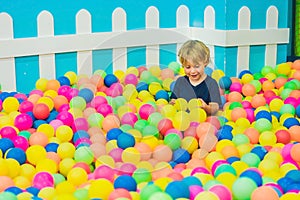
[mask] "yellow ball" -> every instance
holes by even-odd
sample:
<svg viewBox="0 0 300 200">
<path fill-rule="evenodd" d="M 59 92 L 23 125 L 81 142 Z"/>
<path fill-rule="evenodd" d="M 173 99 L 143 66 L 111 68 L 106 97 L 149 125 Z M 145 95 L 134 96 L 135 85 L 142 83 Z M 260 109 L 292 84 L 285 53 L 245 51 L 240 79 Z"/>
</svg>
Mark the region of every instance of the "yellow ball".
<svg viewBox="0 0 300 200">
<path fill-rule="evenodd" d="M 32 164 L 35 165 L 37 164 L 37 162 L 43 159 L 45 159 L 47 154 L 45 148 L 39 145 L 33 145 L 29 147 L 28 147 L 26 151 L 26 153 L 27 161 Z"/>
<path fill-rule="evenodd" d="M 67 176 L 67 180 L 73 184 L 75 186 L 80 186 L 82 184 L 86 183 L 88 180 L 88 175 L 86 171 L 83 168 L 77 167 L 73 168 L 69 171 L 69 172 Z"/>
<path fill-rule="evenodd" d="M 92 181 L 92 182 L 89 188 L 89 198 L 95 198 L 108 199 L 108 198 L 110 194 L 114 189 L 113 183 L 105 179 L 99 179 Z M 102 189 L 99 189 L 100 188 Z"/>
<path fill-rule="evenodd" d="M 111 156 L 107 155 L 103 155 L 99 157 L 96 160 L 95 166 L 96 168 L 102 165 L 106 165 L 112 168 L 116 167 L 115 166 L 115 162 L 113 158 Z"/>
<path fill-rule="evenodd" d="M 151 66 L 150 65 L 149 70 L 153 76 L 154 75 L 155 77 L 159 77 L 161 73 L 161 70 L 159 66 Z"/>
<path fill-rule="evenodd" d="M 195 137 L 189 136 L 185 136 L 187 137 L 184 137 L 181 143 L 181 147 L 186 150 L 191 154 L 196 150 L 197 150 L 199 146 L 198 143 L 198 142 Z"/>
<path fill-rule="evenodd" d="M 20 167 L 20 171 L 19 175 L 23 177 L 26 177 L 28 180 L 32 180 L 36 173 L 36 170 L 34 166 L 30 164 L 26 163 L 24 165 L 23 163 Z"/>
<path fill-rule="evenodd" d="M 127 67 L 126 74 L 133 74 L 137 76 L 139 75 L 139 73 L 138 68 L 134 66 L 130 66 L 128 69 Z"/>
<path fill-rule="evenodd" d="M 48 124 L 41 124 L 37 129 L 36 131 L 38 132 L 42 132 L 43 133 L 49 138 L 53 137 L 55 132 L 54 127 L 52 125 Z"/>
<path fill-rule="evenodd" d="M 276 144 L 277 140 L 277 138 L 275 134 L 271 131 L 265 131 L 261 133 L 259 137 L 259 143 L 264 146 L 274 146 L 272 145 Z"/>
<path fill-rule="evenodd" d="M 223 77 L 224 75 L 225 77 L 225 73 L 221 70 L 217 69 L 218 70 L 214 70 L 211 75 L 211 77 L 217 81 L 218 83 L 219 81 L 219 79 Z"/>
<path fill-rule="evenodd" d="M 7 113 L 13 112 L 14 111 L 18 111 L 20 104 L 18 100 L 17 99 L 17 98 L 12 97 L 8 97 L 6 98 L 5 98 L 2 104 L 3 110 Z"/>
<path fill-rule="evenodd" d="M 69 71 L 65 73 L 64 76 L 65 76 L 70 80 L 70 84 L 72 85 L 76 83 L 77 81 L 77 76 L 75 72 Z"/>
<path fill-rule="evenodd" d="M 56 137 L 62 142 L 68 142 L 72 140 L 73 135 L 73 131 L 71 127 L 66 125 L 62 125 L 58 127 L 55 132 Z"/>
<path fill-rule="evenodd" d="M 185 131 L 190 125 L 190 121 L 189 114 L 187 112 L 183 111 L 180 111 L 176 112 L 176 113 L 173 118 L 173 124 L 174 128 L 175 128 L 181 131 Z"/>
<path fill-rule="evenodd" d="M 13 179 L 13 180 L 15 184 L 15 186 L 25 190 L 27 188 L 31 186 L 32 182 L 32 181 L 27 178 L 23 176 L 18 176 Z"/>
<path fill-rule="evenodd" d="M 206 121 L 207 117 L 207 114 L 204 109 L 200 108 L 195 108 L 191 110 L 190 109 L 189 116 L 190 120 L 193 122 L 202 122 Z"/>
<path fill-rule="evenodd" d="M 288 75 L 287 76 L 291 73 L 291 65 L 290 65 L 287 63 L 281 63 L 277 65 L 275 69 L 277 73 L 278 74 Z"/>
<path fill-rule="evenodd" d="M 164 90 L 169 91 L 172 89 L 170 87 L 174 80 L 170 78 L 166 78 L 165 80 L 164 78 L 162 85 Z"/>
<path fill-rule="evenodd" d="M 117 80 L 122 80 L 123 79 L 125 74 L 124 71 L 120 70 L 116 70 L 114 73 L 114 75 L 119 79 Z"/>
<path fill-rule="evenodd" d="M 186 111 L 188 106 L 187 101 L 183 98 L 179 98 L 175 100 L 174 108 L 175 107 L 178 111 L 182 110 L 180 111 Z"/>
<path fill-rule="evenodd" d="M 45 78 L 41 78 L 37 80 L 35 84 L 36 89 L 40 90 L 44 92 L 46 90 L 47 86 L 47 84 L 48 80 Z"/>
<path fill-rule="evenodd" d="M 161 114 L 165 117 L 169 118 L 173 118 L 175 116 L 176 112 L 176 108 L 173 106 L 169 104 L 164 106 L 163 106 L 161 110 Z"/>
<path fill-rule="evenodd" d="M 76 162 L 75 163 L 74 159 L 70 158 L 65 158 L 64 160 L 63 158 L 59 164 L 59 171 L 62 175 L 67 176 L 67 175 L 71 169 L 72 169 Z"/>
<path fill-rule="evenodd" d="M 56 173 L 57 173 L 58 169 L 57 163 L 55 161 L 51 159 L 45 158 L 45 159 L 38 161 L 36 167 L 36 171 L 38 172 L 45 171 L 53 174 Z"/>
<path fill-rule="evenodd" d="M 208 191 L 204 191 L 202 192 L 201 192 L 198 194 L 197 195 L 195 198 L 195 200 L 200 200 L 204 199 L 209 200 L 219 200 L 219 198 L 215 193 Z"/>
<path fill-rule="evenodd" d="M 69 181 L 66 180 L 66 181 L 61 182 L 56 185 L 56 192 L 58 195 L 65 194 L 72 194 L 76 191 L 76 187 Z"/>
<path fill-rule="evenodd" d="M 248 73 L 247 73 L 243 75 L 241 79 L 241 80 L 243 84 L 250 83 L 253 79 L 254 81 L 254 78 L 252 74 Z"/>
<path fill-rule="evenodd" d="M 55 188 L 49 187 L 45 187 L 41 189 L 38 194 L 38 197 L 44 199 L 54 199 L 56 195 L 56 191 Z"/>
<path fill-rule="evenodd" d="M 190 111 L 194 109 L 194 108 L 198 108 L 202 106 L 202 102 L 198 99 L 194 98 L 190 100 L 189 100 L 188 104 L 188 108 Z"/>
<path fill-rule="evenodd" d="M 140 153 L 136 148 L 132 147 L 127 147 L 129 148 L 124 149 L 121 156 L 122 157 L 122 161 L 125 163 L 131 163 L 136 165 L 136 164 L 140 162 L 141 158 L 141 154 Z"/>
<path fill-rule="evenodd" d="M 152 84 L 151 82 L 148 89 L 151 94 L 154 95 L 160 90 L 162 89 L 162 87 L 160 83 L 156 82 L 152 82 Z"/>
<path fill-rule="evenodd" d="M 53 109 L 54 105 L 54 103 L 51 97 L 45 96 L 41 97 L 40 97 L 37 102 L 38 103 L 44 103 L 48 107 L 50 111 Z"/>
</svg>

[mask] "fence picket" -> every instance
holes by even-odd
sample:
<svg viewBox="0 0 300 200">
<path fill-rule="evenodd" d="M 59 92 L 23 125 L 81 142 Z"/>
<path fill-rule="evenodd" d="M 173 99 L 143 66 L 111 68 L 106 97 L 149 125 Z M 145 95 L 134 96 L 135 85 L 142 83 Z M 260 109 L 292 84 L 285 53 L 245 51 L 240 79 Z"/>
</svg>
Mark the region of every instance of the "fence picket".
<svg viewBox="0 0 300 200">
<path fill-rule="evenodd" d="M 78 51 L 77 54 L 77 72 L 80 74 L 84 74 L 91 75 L 92 73 L 92 52 L 91 50 L 88 50 L 84 51 Z M 91 16 L 89 12 L 87 10 L 83 9 L 79 11 L 76 16 L 76 33 L 79 34 L 90 34 L 91 32 Z"/>
<path fill-rule="evenodd" d="M 54 36 L 54 26 L 53 17 L 51 13 L 47 11 L 43 11 L 38 15 L 37 19 L 38 33 L 38 37 L 49 37 Z M 43 55 L 39 55 L 39 70 L 40 77 L 42 77 L 48 79 L 54 79 L 55 77 L 55 54 L 41 54 Z"/>
<path fill-rule="evenodd" d="M 204 28 L 207 29 L 214 30 L 215 28 L 215 20 L 216 22 L 215 15 L 215 11 L 213 7 L 211 6 L 209 6 L 205 8 L 204 15 Z M 213 69 L 216 67 L 214 66 L 215 56 L 214 45 L 208 44 L 207 45 L 210 50 L 210 53 L 211 61 L 208 66 L 212 68 Z"/>
<path fill-rule="evenodd" d="M 158 29 L 159 27 L 159 12 L 157 8 L 153 6 L 152 6 L 147 9 L 145 18 L 146 22 L 146 29 Z M 159 45 L 155 44 L 156 45 L 147 45 L 146 48 L 146 66 L 148 67 L 154 65 L 159 65 Z"/>
<path fill-rule="evenodd" d="M 115 32 L 120 32 L 121 35 L 122 33 L 122 32 L 126 31 L 127 28 L 126 13 L 122 8 L 118 8 L 113 11 L 112 22 L 112 31 Z M 113 69 L 114 71 L 119 70 L 125 71 L 127 67 L 127 48 L 125 47 L 123 48 L 117 48 L 113 49 L 113 61 L 112 59 L 113 65 Z"/>
<path fill-rule="evenodd" d="M 278 11 L 276 7 L 274 6 L 270 6 L 267 11 L 266 16 L 266 29 L 277 29 L 278 25 Z M 277 44 L 268 44 L 266 45 L 265 56 L 265 65 L 268 66 L 274 66 L 276 65 L 277 55 Z"/>
<path fill-rule="evenodd" d="M 243 70 L 249 69 L 249 63 L 250 57 L 249 59 L 250 51 L 250 46 L 248 45 L 244 45 L 242 46 L 238 46 L 237 59 L 237 75 Z M 238 30 L 250 30 L 251 13 L 249 8 L 245 6 L 244 6 L 239 10 L 238 17 Z"/>
<path fill-rule="evenodd" d="M 6 58 L 0 59 L 0 76 L 1 84 L 3 89 L 12 91 L 16 90 L 16 84 L 15 63 L 15 59 L 12 57 L 8 58 Z M 6 13 L 0 13 L 0 22 L 1 26 L 0 31 L 0 40 L 2 39 L 13 40 L 13 22 L 11 16 Z M 5 52 L 5 48 L 10 48 L 9 46 L 1 45 L 0 46 L 0 50 L 2 47 Z"/>
<path fill-rule="evenodd" d="M 182 34 L 184 35 L 188 35 L 188 29 L 190 21 L 189 17 L 190 15 L 189 10 L 187 6 L 182 5 L 177 9 L 176 18 L 176 27 L 183 30 Z M 177 51 L 178 53 L 179 49 L 183 43 L 182 42 L 178 42 L 180 43 L 177 43 Z M 178 57 L 177 58 L 177 62 L 179 62 Z"/>
</svg>

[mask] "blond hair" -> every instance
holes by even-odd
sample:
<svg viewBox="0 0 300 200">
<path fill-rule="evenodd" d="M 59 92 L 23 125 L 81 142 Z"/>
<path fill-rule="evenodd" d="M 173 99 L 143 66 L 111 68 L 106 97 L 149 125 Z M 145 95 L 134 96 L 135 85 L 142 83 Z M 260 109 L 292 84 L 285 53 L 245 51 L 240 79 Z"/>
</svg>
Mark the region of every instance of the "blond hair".
<svg viewBox="0 0 300 200">
<path fill-rule="evenodd" d="M 208 47 L 202 42 L 197 40 L 188 40 L 183 44 L 179 50 L 178 54 L 179 60 L 183 66 L 186 62 L 190 62 L 197 65 L 198 64 L 202 62 L 206 65 L 209 63 L 210 59 L 210 51 Z"/>
</svg>

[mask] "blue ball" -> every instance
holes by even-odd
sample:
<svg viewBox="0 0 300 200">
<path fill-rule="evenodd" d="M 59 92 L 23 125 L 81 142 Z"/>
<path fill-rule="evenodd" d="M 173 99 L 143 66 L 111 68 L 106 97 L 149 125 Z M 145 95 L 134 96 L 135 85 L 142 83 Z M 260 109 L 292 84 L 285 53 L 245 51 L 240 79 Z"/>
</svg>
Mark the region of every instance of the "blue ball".
<svg viewBox="0 0 300 200">
<path fill-rule="evenodd" d="M 248 170 L 243 171 L 240 175 L 240 177 L 247 177 L 251 179 L 256 183 L 258 187 L 262 185 L 263 181 L 261 175 L 256 171 L 250 169 Z"/>
<path fill-rule="evenodd" d="M 72 140 L 74 144 L 75 143 L 76 143 L 77 140 L 81 138 L 90 138 L 90 136 L 87 131 L 83 130 L 78 130 L 74 133 L 73 138 Z"/>
<path fill-rule="evenodd" d="M 255 116 L 255 120 L 262 119 L 260 118 L 265 118 L 269 120 L 271 123 L 272 121 L 272 114 L 269 112 L 264 110 L 260 110 L 262 111 L 257 112 Z"/>
<path fill-rule="evenodd" d="M 87 88 L 83 88 L 79 90 L 78 95 L 79 96 L 83 98 L 84 98 L 87 103 L 91 102 L 94 97 L 94 93 L 89 89 Z"/>
<path fill-rule="evenodd" d="M 163 90 L 161 90 L 157 91 L 157 93 L 155 95 L 155 100 L 161 99 L 165 99 L 165 100 L 169 101 L 169 95 L 167 91 Z"/>
<path fill-rule="evenodd" d="M 232 140 L 233 136 L 232 132 L 233 128 L 232 127 L 228 125 L 224 125 L 220 130 L 218 130 L 216 135 L 219 141 L 225 139 Z"/>
<path fill-rule="evenodd" d="M 271 113 L 270 111 L 271 115 L 276 117 L 278 121 L 280 118 L 281 114 L 279 112 L 275 111 L 271 111 Z"/>
<path fill-rule="evenodd" d="M 300 117 L 300 106 L 299 104 L 296 108 L 295 113 L 297 117 Z"/>
<path fill-rule="evenodd" d="M 135 180 L 132 176 L 126 175 L 122 175 L 118 177 L 117 177 L 114 182 L 114 187 L 115 189 L 120 188 L 126 189 L 128 191 L 136 191 L 137 187 L 137 184 Z"/>
<path fill-rule="evenodd" d="M 148 90 L 148 86 L 150 86 L 145 82 L 142 81 L 140 82 L 136 85 L 136 90 L 139 92 L 143 90 L 147 90 L 146 91 Z"/>
<path fill-rule="evenodd" d="M 37 188 L 32 186 L 27 188 L 26 187 L 26 191 L 30 193 L 35 196 L 37 196 L 40 190 Z"/>
<path fill-rule="evenodd" d="M 8 149 L 5 155 L 6 158 L 10 158 L 14 159 L 19 162 L 20 165 L 24 164 L 26 161 L 26 155 L 25 153 L 21 148 L 15 147 L 16 148 L 12 148 Z"/>
<path fill-rule="evenodd" d="M 133 147 L 135 144 L 135 138 L 131 135 L 127 133 L 121 133 L 117 138 L 117 144 L 119 148 L 125 149 L 129 147 Z"/>
<path fill-rule="evenodd" d="M 220 88 L 227 90 L 229 90 L 230 87 L 232 83 L 232 79 L 231 81 L 230 77 L 226 76 L 224 76 L 219 79 L 219 84 Z"/>
<path fill-rule="evenodd" d="M 176 149 L 173 153 L 173 158 L 172 160 L 177 163 L 187 163 L 190 159 L 191 156 L 190 155 L 187 150 L 180 148 Z"/>
<path fill-rule="evenodd" d="M 113 74 L 107 74 L 104 78 L 104 82 L 105 86 L 109 87 L 113 84 L 118 82 L 118 78 Z"/>
<path fill-rule="evenodd" d="M 170 91 L 173 91 L 175 86 L 176 81 L 172 81 L 174 82 L 171 82 L 170 87 Z"/>
<path fill-rule="evenodd" d="M 235 162 L 240 160 L 240 158 L 238 157 L 233 156 L 226 159 L 226 161 L 230 164 L 234 163 Z"/>
<path fill-rule="evenodd" d="M 294 182 L 291 178 L 285 177 L 281 177 L 283 178 L 280 178 L 277 182 L 281 187 L 282 188 L 284 193 L 288 192 L 290 190 L 290 186 L 295 183 Z"/>
<path fill-rule="evenodd" d="M 43 124 L 47 124 L 47 121 L 45 120 L 40 119 L 38 120 L 34 120 L 33 123 L 32 127 L 36 129 L 41 125 Z"/>
<path fill-rule="evenodd" d="M 107 132 L 106 137 L 107 141 L 112 140 L 116 140 L 121 133 L 123 133 L 123 131 L 121 129 L 117 128 L 113 128 L 111 129 Z"/>
<path fill-rule="evenodd" d="M 7 138 L 1 138 L 0 141 L 0 148 L 3 153 L 4 153 L 9 149 L 14 147 L 14 143 L 9 139 Z"/>
<path fill-rule="evenodd" d="M 290 171 L 286 173 L 285 177 L 291 178 L 294 182 L 300 183 L 300 170 L 290 170 Z"/>
<path fill-rule="evenodd" d="M 207 75 L 211 76 L 213 72 L 213 69 L 210 67 L 205 67 L 205 69 L 204 70 Z"/>
<path fill-rule="evenodd" d="M 258 146 L 254 147 L 251 151 L 251 153 L 253 153 L 257 155 L 260 159 L 261 160 L 262 160 L 268 151 L 263 147 L 261 146 Z"/>
<path fill-rule="evenodd" d="M 48 152 L 57 152 L 57 147 L 58 149 L 59 144 L 55 143 L 49 143 L 45 146 L 45 150 Z"/>
<path fill-rule="evenodd" d="M 14 186 L 10 187 L 9 187 L 5 189 L 5 192 L 10 192 L 16 195 L 17 195 L 23 192 L 23 190 L 18 187 Z"/>
<path fill-rule="evenodd" d="M 58 112 L 57 111 L 53 109 L 50 113 L 47 119 L 46 120 L 47 123 L 49 123 L 53 120 L 56 119 L 56 118 L 58 114 Z"/>
<path fill-rule="evenodd" d="M 57 78 L 57 79 L 62 87 L 64 85 L 70 86 L 71 84 L 70 85 L 70 80 L 65 76 L 61 76 Z"/>
<path fill-rule="evenodd" d="M 200 179 L 194 176 L 186 176 L 188 177 L 184 177 L 182 180 L 182 182 L 184 182 L 188 187 L 194 185 L 203 186 L 202 182 L 199 180 Z"/>
<path fill-rule="evenodd" d="M 165 192 L 170 195 L 173 199 L 181 198 L 185 198 L 189 199 L 190 195 L 189 188 L 187 184 L 185 182 L 181 181 L 172 181 L 174 182 L 170 182 L 166 187 Z"/>
<path fill-rule="evenodd" d="M 291 118 L 288 118 L 284 121 L 283 126 L 286 126 L 284 127 L 289 128 L 296 125 L 299 126 L 300 124 L 298 119 L 290 117 Z"/>
<path fill-rule="evenodd" d="M 244 70 L 240 72 L 238 77 L 240 80 L 243 76 L 243 75 L 247 74 L 251 74 L 252 76 L 252 72 L 248 70 Z"/>
</svg>

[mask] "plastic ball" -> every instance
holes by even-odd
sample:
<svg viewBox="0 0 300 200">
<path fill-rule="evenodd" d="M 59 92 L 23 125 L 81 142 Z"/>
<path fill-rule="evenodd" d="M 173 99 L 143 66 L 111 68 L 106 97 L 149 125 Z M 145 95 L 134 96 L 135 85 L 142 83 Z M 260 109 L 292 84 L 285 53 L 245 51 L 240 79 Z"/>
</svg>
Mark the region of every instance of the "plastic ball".
<svg viewBox="0 0 300 200">
<path fill-rule="evenodd" d="M 5 155 L 5 157 L 6 159 L 11 158 L 17 161 L 19 161 L 17 162 L 21 165 L 25 163 L 26 161 L 26 155 L 24 151 L 24 150 L 21 149 L 16 147 L 17 148 L 12 148 L 8 149 Z"/>
<path fill-rule="evenodd" d="M 160 90 L 156 92 L 155 96 L 155 100 L 161 99 L 165 99 L 165 100 L 169 101 L 169 95 L 167 91 L 163 90 Z"/>
<path fill-rule="evenodd" d="M 250 199 L 253 192 L 257 187 L 255 182 L 249 178 L 245 177 L 240 177 L 233 183 L 232 187 L 232 191 L 234 198 L 239 199 Z"/>
<path fill-rule="evenodd" d="M 159 161 L 163 161 L 167 162 L 171 161 L 172 157 L 172 153 L 173 153 L 171 148 L 169 146 L 165 145 L 159 145 L 155 147 L 153 151 L 152 156 L 153 158 Z"/>
<path fill-rule="evenodd" d="M 242 91 L 242 87 L 243 85 L 241 83 L 235 82 L 231 84 L 230 89 L 229 87 L 230 92 L 237 92 L 241 93 Z"/>
<path fill-rule="evenodd" d="M 231 86 L 232 82 L 230 78 L 231 77 L 225 76 L 221 77 L 219 80 L 219 84 L 220 88 L 227 90 L 229 90 L 230 86 Z"/>
<path fill-rule="evenodd" d="M 290 152 L 292 159 L 297 162 L 300 162 L 300 155 L 299 157 L 300 153 L 300 143 L 296 143 L 298 144 L 294 144 L 291 149 Z"/>
<path fill-rule="evenodd" d="M 107 74 L 104 78 L 104 82 L 105 86 L 110 87 L 113 83 L 117 83 L 118 82 L 118 78 L 113 74 Z"/>
<path fill-rule="evenodd" d="M 187 150 L 180 148 L 176 149 L 173 153 L 173 156 L 172 160 L 176 162 L 177 163 L 187 163 L 190 159 L 191 156 L 190 155 Z"/>
<path fill-rule="evenodd" d="M 143 104 L 139 109 L 139 116 L 143 119 L 147 120 L 150 115 L 156 111 L 155 107 L 153 105 L 149 104 Z"/>
<path fill-rule="evenodd" d="M 159 121 L 157 127 L 161 134 L 162 133 L 164 135 L 165 135 L 167 131 L 175 127 L 173 127 L 173 122 L 168 118 L 163 118 L 163 119 Z"/>
<path fill-rule="evenodd" d="M 256 93 L 256 89 L 254 85 L 250 83 L 247 83 L 243 85 L 242 88 L 242 94 L 245 96 L 254 96 Z"/>
<path fill-rule="evenodd" d="M 29 147 L 28 147 L 25 153 L 26 153 L 27 161 L 32 164 L 36 165 L 39 161 L 45 158 L 46 158 L 46 151 L 44 147 L 39 145 L 33 145 Z"/>
<path fill-rule="evenodd" d="M 103 178 L 108 180 L 112 182 L 113 182 L 115 173 L 114 174 L 114 170 L 110 167 L 106 165 L 101 165 L 97 167 L 94 171 L 94 178 L 97 179 Z"/>
<path fill-rule="evenodd" d="M 14 120 L 14 124 L 20 131 L 22 130 L 26 130 L 32 127 L 33 123 L 33 119 L 29 115 L 25 113 L 20 113 L 22 114 L 17 115 L 15 119 Z"/>
<path fill-rule="evenodd" d="M 254 128 L 260 132 L 260 133 L 266 131 L 268 131 L 272 129 L 272 124 L 268 119 L 264 118 L 261 118 L 257 120 L 254 125 Z"/>
<path fill-rule="evenodd" d="M 138 81 L 138 79 L 136 75 L 134 74 L 127 74 L 124 79 L 124 83 L 126 84 L 130 84 L 137 85 Z"/>
<path fill-rule="evenodd" d="M 189 189 L 187 185 L 184 182 L 180 181 L 173 181 L 168 184 L 165 190 L 165 192 L 169 194 L 173 199 L 182 198 L 189 198 Z"/>
<path fill-rule="evenodd" d="M 103 179 L 96 179 L 98 180 L 94 180 L 91 184 L 88 191 L 89 197 L 90 199 L 95 198 L 108 199 L 112 191 L 113 193 L 114 187 L 114 186 L 109 180 Z M 100 188 L 102 189 L 99 189 Z"/>
<path fill-rule="evenodd" d="M 20 104 L 18 100 L 16 98 L 12 97 L 7 97 L 7 99 L 6 97 L 2 103 L 2 107 L 5 112 L 9 113 L 15 111 L 17 111 L 19 108 Z"/>
<path fill-rule="evenodd" d="M 129 147 L 133 147 L 135 144 L 135 140 L 133 136 L 127 133 L 120 133 L 122 134 L 118 135 L 117 139 L 117 143 L 118 147 L 123 148 L 121 149 L 125 149 Z"/>
<path fill-rule="evenodd" d="M 293 126 L 299 126 L 300 124 L 298 120 L 298 119 L 290 117 L 290 118 L 285 119 L 283 125 L 284 126 L 287 128 L 289 128 Z"/>
<path fill-rule="evenodd" d="M 33 186 L 39 189 L 41 189 L 45 187 L 53 187 L 54 185 L 54 179 L 52 175 L 50 173 L 46 172 L 40 172 L 36 174 L 35 175 L 33 179 Z"/>
<path fill-rule="evenodd" d="M 94 155 L 92 151 L 89 147 L 83 146 L 80 147 L 75 150 L 74 156 L 74 160 L 77 162 L 84 162 L 88 164 L 91 164 L 92 163 L 94 159 Z"/>
<path fill-rule="evenodd" d="M 180 70 L 180 68 L 181 68 L 179 63 L 174 61 L 175 62 L 171 62 L 168 64 L 168 68 L 172 70 L 173 70 L 174 74 L 178 74 Z"/>
<path fill-rule="evenodd" d="M 120 188 L 127 189 L 125 190 L 132 191 L 136 191 L 137 187 L 137 184 L 134 178 L 128 175 L 122 175 L 120 176 L 119 176 L 115 179 L 114 183 L 114 187 L 115 189 Z"/>
</svg>

